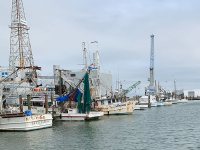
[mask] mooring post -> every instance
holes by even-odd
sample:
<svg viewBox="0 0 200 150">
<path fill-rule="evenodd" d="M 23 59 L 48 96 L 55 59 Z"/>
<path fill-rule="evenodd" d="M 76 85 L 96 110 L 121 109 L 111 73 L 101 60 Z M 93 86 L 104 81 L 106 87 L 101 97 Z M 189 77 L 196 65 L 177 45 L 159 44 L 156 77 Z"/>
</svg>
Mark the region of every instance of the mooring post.
<svg viewBox="0 0 200 150">
<path fill-rule="evenodd" d="M 150 99 L 150 95 L 148 95 L 148 108 L 152 107 L 151 106 Z"/>
<path fill-rule="evenodd" d="M 51 91 L 51 98 L 52 110 L 52 116 L 54 116 L 54 106 L 55 108 L 54 103 L 53 93 Z"/>
<path fill-rule="evenodd" d="M 23 113 L 23 102 L 22 95 L 19 95 L 19 99 L 20 109 L 20 113 Z"/>
<path fill-rule="evenodd" d="M 45 94 L 45 114 L 49 113 L 48 112 L 48 96 L 49 95 Z"/>
<path fill-rule="evenodd" d="M 31 96 L 29 95 L 27 95 L 27 98 L 28 110 L 31 110 Z"/>
</svg>

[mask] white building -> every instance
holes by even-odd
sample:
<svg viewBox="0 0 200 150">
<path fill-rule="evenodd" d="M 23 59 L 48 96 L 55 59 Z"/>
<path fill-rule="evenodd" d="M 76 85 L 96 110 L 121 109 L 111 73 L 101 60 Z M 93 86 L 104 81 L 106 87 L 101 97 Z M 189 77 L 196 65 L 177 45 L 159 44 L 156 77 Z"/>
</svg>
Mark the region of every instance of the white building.
<svg viewBox="0 0 200 150">
<path fill-rule="evenodd" d="M 189 97 L 194 98 L 192 97 L 196 98 L 200 97 L 200 89 L 195 89 L 193 90 L 184 90 L 184 97 Z"/>
</svg>

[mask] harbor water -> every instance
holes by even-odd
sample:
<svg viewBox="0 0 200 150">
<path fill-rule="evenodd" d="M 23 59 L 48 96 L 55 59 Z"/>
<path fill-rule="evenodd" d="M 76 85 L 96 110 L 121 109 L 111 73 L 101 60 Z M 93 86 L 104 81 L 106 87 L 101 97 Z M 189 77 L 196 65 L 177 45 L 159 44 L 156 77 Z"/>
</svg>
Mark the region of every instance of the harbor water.
<svg viewBox="0 0 200 150">
<path fill-rule="evenodd" d="M 200 101 L 191 101 L 191 102 L 169 106 L 157 107 L 141 111 L 134 111 L 134 115 L 120 116 L 104 116 L 101 120 L 86 122 L 54 122 L 53 128 L 28 132 L 0 132 L 0 145 L 2 150 L 78 150 L 91 150 L 95 149 L 104 150 L 150 150 L 187 150 L 200 149 L 200 141 L 199 143 L 200 135 Z"/>
</svg>

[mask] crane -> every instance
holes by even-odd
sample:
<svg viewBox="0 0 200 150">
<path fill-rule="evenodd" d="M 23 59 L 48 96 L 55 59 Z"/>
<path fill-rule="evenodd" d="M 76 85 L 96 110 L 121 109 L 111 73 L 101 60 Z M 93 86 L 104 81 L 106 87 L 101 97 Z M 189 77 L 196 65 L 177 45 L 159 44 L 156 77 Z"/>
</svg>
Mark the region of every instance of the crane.
<svg viewBox="0 0 200 150">
<path fill-rule="evenodd" d="M 122 91 L 120 95 L 123 96 L 125 96 L 126 95 L 139 85 L 141 82 L 142 81 L 138 81 L 125 90 Z"/>
</svg>

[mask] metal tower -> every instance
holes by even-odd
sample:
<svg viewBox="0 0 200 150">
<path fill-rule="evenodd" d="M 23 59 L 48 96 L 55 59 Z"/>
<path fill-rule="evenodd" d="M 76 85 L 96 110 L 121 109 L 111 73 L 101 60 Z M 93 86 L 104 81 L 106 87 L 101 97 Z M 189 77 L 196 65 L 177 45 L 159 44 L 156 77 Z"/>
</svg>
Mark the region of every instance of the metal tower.
<svg viewBox="0 0 200 150">
<path fill-rule="evenodd" d="M 150 60 L 150 85 L 148 86 L 153 87 L 154 87 L 154 35 L 151 35 L 151 45 Z"/>
<path fill-rule="evenodd" d="M 31 46 L 29 38 L 28 30 L 30 29 L 27 25 L 26 19 L 24 11 L 23 4 L 22 0 L 12 0 L 12 7 L 11 20 L 11 24 L 10 29 L 11 27 L 10 42 L 10 51 L 9 64 L 9 68 L 11 71 L 15 71 L 16 69 L 16 67 L 23 68 L 31 68 L 34 66 L 34 62 L 32 52 Z"/>
</svg>

